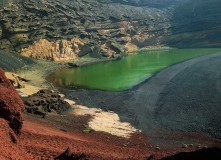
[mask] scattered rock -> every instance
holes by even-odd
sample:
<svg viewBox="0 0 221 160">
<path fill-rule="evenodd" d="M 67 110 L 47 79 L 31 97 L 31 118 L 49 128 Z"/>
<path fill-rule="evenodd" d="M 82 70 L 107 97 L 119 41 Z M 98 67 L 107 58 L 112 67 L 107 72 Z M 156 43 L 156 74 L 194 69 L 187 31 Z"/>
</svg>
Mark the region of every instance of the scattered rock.
<svg viewBox="0 0 221 160">
<path fill-rule="evenodd" d="M 154 150 L 160 150 L 160 147 L 158 146 L 154 148 L 156 149 Z"/>
<path fill-rule="evenodd" d="M 68 147 L 65 152 L 60 155 L 54 159 L 57 160 L 84 160 L 88 159 L 88 155 L 87 157 L 84 153 L 77 154 L 73 153 L 69 147 Z"/>
<path fill-rule="evenodd" d="M 86 125 L 84 125 L 85 128 L 81 131 L 86 134 L 87 134 L 92 132 L 93 130 L 93 129 Z"/>
<path fill-rule="evenodd" d="M 207 146 L 202 147 L 205 149 L 206 149 L 209 147 Z"/>
<path fill-rule="evenodd" d="M 183 148 L 188 148 L 188 145 L 187 144 L 183 144 L 182 147 Z"/>
<path fill-rule="evenodd" d="M 67 131 L 66 129 L 61 129 L 63 128 L 59 129 L 64 132 L 68 132 Z"/>
<path fill-rule="evenodd" d="M 23 98 L 24 102 L 26 106 L 26 110 L 27 112 L 40 115 L 45 116 L 46 114 L 54 111 L 60 114 L 64 113 L 71 109 L 71 108 L 70 104 L 63 100 L 65 99 L 58 94 L 50 90 L 41 90 L 36 93 L 30 96 L 26 97 Z"/>
<path fill-rule="evenodd" d="M 5 76 L 8 78 L 15 88 L 25 88 L 25 82 L 29 81 L 25 79 L 14 73 L 10 72 L 5 72 Z"/>
<path fill-rule="evenodd" d="M 192 147 L 195 145 L 191 144 L 188 146 Z"/>
</svg>

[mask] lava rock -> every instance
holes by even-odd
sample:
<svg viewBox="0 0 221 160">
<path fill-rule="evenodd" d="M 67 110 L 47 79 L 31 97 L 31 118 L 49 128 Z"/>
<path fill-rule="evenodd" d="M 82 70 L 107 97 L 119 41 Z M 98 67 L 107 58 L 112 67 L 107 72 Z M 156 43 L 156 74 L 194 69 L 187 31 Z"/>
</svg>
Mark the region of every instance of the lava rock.
<svg viewBox="0 0 221 160">
<path fill-rule="evenodd" d="M 63 100 L 65 99 L 58 94 L 50 90 L 40 90 L 40 91 L 28 97 L 23 98 L 24 102 L 26 106 L 26 111 L 29 113 L 36 114 L 44 116 L 48 113 L 54 111 L 60 114 L 66 112 L 71 109 L 71 108 L 70 104 Z"/>
<path fill-rule="evenodd" d="M 57 160 L 85 160 L 89 158 L 83 153 L 77 154 L 75 154 L 73 153 L 70 148 L 67 148 L 66 151 L 54 159 Z"/>
</svg>

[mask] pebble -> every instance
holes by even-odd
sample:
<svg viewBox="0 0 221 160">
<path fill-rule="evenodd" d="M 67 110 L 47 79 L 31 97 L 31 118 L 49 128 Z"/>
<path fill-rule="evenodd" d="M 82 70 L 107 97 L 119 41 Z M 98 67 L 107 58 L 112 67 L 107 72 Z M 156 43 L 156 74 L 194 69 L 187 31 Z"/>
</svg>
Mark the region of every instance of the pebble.
<svg viewBox="0 0 221 160">
<path fill-rule="evenodd" d="M 182 148 L 187 148 L 189 146 L 187 144 L 183 144 Z"/>
<path fill-rule="evenodd" d="M 159 145 L 158 147 L 155 147 L 155 150 L 160 150 L 160 149 Z"/>
</svg>

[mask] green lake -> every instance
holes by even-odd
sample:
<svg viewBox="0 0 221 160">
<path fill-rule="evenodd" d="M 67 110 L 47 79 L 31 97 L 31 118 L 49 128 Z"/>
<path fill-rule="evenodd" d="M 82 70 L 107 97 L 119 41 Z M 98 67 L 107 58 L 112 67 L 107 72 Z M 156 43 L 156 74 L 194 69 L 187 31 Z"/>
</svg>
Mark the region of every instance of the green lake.
<svg viewBox="0 0 221 160">
<path fill-rule="evenodd" d="M 128 89 L 140 83 L 157 72 L 173 64 L 196 57 L 197 57 L 214 53 L 221 51 L 221 48 L 202 48 L 200 49 L 176 49 L 166 50 L 150 51 L 140 52 L 134 55 L 129 56 L 125 57 L 120 60 L 105 62 L 98 63 L 90 65 L 77 68 L 72 68 L 59 70 L 49 75 L 47 79 L 56 86 L 60 87 L 73 88 L 83 88 L 104 90 L 115 91 L 119 91 Z"/>
</svg>

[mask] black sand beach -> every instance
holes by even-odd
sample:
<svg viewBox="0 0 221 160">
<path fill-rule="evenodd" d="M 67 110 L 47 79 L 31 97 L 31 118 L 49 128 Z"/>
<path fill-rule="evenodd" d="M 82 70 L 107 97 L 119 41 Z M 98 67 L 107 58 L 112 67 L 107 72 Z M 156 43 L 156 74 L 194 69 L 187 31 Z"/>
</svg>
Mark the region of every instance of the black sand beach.
<svg viewBox="0 0 221 160">
<path fill-rule="evenodd" d="M 120 116 L 121 120 L 129 122 L 141 130 L 146 134 L 151 135 L 161 131 L 191 132 L 202 133 L 217 138 L 221 138 L 221 106 L 220 108 L 221 100 L 221 53 L 218 53 L 193 59 L 174 65 L 163 70 L 141 84 L 132 88 L 132 89 L 120 92 L 113 92 L 93 90 L 84 90 L 86 89 L 72 90 L 60 89 L 67 97 L 76 101 L 77 103 L 92 107 L 100 108 L 104 110 L 110 110 L 115 112 Z"/>
</svg>

